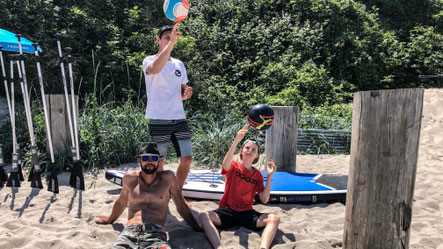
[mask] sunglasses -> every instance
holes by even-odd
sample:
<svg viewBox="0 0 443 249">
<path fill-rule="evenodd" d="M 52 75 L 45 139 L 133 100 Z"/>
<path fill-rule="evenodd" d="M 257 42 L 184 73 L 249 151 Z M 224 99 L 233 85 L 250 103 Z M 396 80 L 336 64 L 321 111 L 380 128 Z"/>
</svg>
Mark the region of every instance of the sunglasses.
<svg viewBox="0 0 443 249">
<path fill-rule="evenodd" d="M 144 162 L 146 162 L 150 160 L 154 162 L 158 161 L 160 157 L 159 156 L 159 155 L 143 154 L 144 155 L 140 155 L 141 160 Z"/>
</svg>

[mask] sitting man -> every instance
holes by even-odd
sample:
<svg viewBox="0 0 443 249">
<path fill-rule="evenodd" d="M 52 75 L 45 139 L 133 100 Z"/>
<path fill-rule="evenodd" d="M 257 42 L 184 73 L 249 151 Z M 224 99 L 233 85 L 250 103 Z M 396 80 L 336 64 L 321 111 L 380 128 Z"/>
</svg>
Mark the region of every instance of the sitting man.
<svg viewBox="0 0 443 249">
<path fill-rule="evenodd" d="M 121 193 L 114 205 L 110 216 L 98 215 L 95 223 L 102 224 L 111 224 L 120 217 L 128 204 L 128 221 L 125 228 L 113 244 L 111 248 L 170 248 L 167 242 L 166 232 L 164 227 L 168 211 L 168 206 L 171 196 L 178 210 L 178 212 L 191 227 L 196 231 L 201 231 L 200 227 L 194 218 L 189 207 L 186 205 L 180 189 L 178 188 L 177 179 L 172 171 L 157 171 L 160 154 L 156 144 L 152 142 L 142 144 L 137 160 L 141 167 L 141 170 L 131 171 L 127 171 L 123 177 L 123 188 Z"/>
</svg>

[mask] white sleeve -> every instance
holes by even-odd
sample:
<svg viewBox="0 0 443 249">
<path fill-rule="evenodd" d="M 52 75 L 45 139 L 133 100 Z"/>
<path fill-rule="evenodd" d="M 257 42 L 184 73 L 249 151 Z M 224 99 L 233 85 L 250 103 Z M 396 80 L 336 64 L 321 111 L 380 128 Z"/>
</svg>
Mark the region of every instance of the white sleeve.
<svg viewBox="0 0 443 249">
<path fill-rule="evenodd" d="M 146 71 L 148 64 L 154 60 L 154 56 L 150 56 L 146 57 L 143 61 L 143 71 L 145 75 L 147 75 Z"/>
<path fill-rule="evenodd" d="M 187 72 L 185 67 L 183 63 L 181 63 L 183 74 L 184 76 L 182 80 L 181 84 L 187 84 L 188 82 Z"/>
</svg>

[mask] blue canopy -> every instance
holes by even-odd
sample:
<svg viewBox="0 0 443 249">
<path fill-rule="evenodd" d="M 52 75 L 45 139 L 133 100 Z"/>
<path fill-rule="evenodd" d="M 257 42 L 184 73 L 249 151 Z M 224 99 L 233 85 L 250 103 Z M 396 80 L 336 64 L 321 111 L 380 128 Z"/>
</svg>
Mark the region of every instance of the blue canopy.
<svg viewBox="0 0 443 249">
<path fill-rule="evenodd" d="M 3 46 L 2 50 L 9 51 L 19 52 L 19 49 L 18 40 L 14 33 L 11 32 L 3 29 L 0 29 L 0 45 Z M 21 39 L 22 51 L 24 53 L 34 53 L 35 51 L 34 47 L 31 45 L 34 43 L 27 39 L 22 37 Z M 37 51 L 42 52 L 41 48 L 39 46 Z"/>
</svg>

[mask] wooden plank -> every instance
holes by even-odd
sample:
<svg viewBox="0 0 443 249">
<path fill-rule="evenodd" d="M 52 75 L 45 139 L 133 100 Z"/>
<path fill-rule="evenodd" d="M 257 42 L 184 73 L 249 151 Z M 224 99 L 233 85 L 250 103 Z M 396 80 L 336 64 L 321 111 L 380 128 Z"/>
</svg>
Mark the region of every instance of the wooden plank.
<svg viewBox="0 0 443 249">
<path fill-rule="evenodd" d="M 298 107 L 294 107 L 272 106 L 275 117 L 274 122 L 270 129 L 266 133 L 266 161 L 273 159 L 277 166 L 279 171 L 291 172 L 295 172 L 296 168 L 297 135 L 298 131 Z"/>
<path fill-rule="evenodd" d="M 51 94 L 45 96 L 48 105 L 49 113 L 49 117 L 51 129 L 53 148 L 55 156 L 68 154 L 71 155 L 71 138 L 69 125 L 68 114 L 66 106 L 65 96 L 62 94 Z M 78 96 L 75 96 L 77 104 L 78 107 Z M 69 100 L 71 105 L 71 98 L 69 94 Z M 47 151 L 49 154 L 49 147 L 47 147 Z"/>
<path fill-rule="evenodd" d="M 412 203 L 418 156 L 418 150 L 423 102 L 423 89 L 403 89 L 401 90 L 392 90 L 359 92 L 354 94 L 354 101 L 351 152 L 350 169 L 349 173 L 343 241 L 343 248 L 378 248 L 401 249 L 408 248 L 410 231 Z"/>
</svg>

